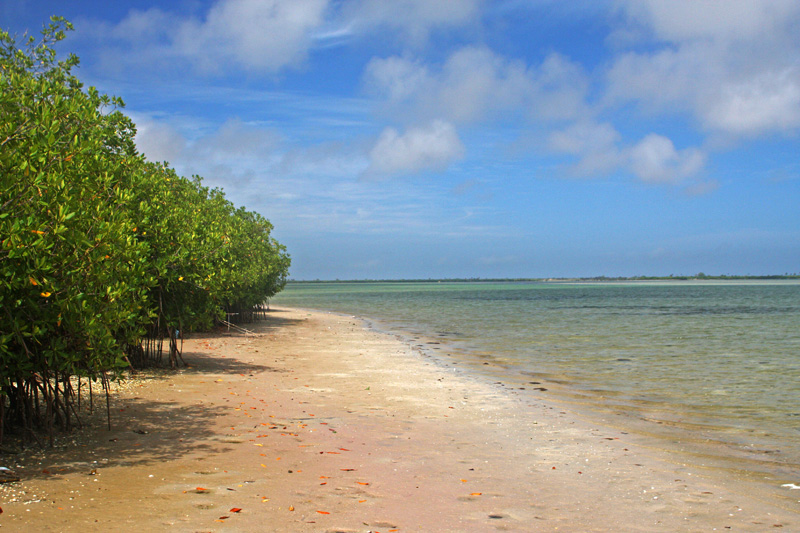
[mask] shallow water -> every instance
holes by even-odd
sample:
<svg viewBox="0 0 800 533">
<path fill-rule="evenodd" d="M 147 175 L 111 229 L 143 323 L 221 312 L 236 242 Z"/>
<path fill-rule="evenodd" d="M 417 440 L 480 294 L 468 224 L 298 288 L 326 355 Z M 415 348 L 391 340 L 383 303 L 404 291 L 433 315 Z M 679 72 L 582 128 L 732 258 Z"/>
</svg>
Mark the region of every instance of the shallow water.
<svg viewBox="0 0 800 533">
<path fill-rule="evenodd" d="M 443 345 L 425 345 L 473 366 L 476 371 L 507 379 L 515 389 L 569 403 L 578 408 L 612 419 L 619 426 L 660 439 L 663 447 L 685 453 L 705 465 L 736 472 L 747 477 L 765 479 L 775 485 L 800 481 L 800 283 L 789 281 L 759 282 L 552 283 L 291 283 L 273 302 L 278 305 L 314 308 L 369 317 L 394 330 L 437 338 Z"/>
</svg>

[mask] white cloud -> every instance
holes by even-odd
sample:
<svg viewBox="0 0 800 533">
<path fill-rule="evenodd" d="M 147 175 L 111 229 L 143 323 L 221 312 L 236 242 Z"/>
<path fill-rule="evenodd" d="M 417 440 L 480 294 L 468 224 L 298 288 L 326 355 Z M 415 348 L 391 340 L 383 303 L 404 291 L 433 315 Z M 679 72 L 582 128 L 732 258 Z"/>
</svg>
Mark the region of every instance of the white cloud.
<svg viewBox="0 0 800 533">
<path fill-rule="evenodd" d="M 133 9 L 128 14 L 118 25 L 110 29 L 110 33 L 116 38 L 134 42 L 143 40 L 152 41 L 160 39 L 162 35 L 173 22 L 172 17 L 163 11 L 157 8 L 151 8 L 144 11 Z"/>
<path fill-rule="evenodd" d="M 328 0 L 223 0 L 212 7 L 203 21 L 186 21 L 177 29 L 174 44 L 177 50 L 203 70 L 216 71 L 231 61 L 247 70 L 273 72 L 287 66 L 294 66 L 303 62 L 312 43 L 311 33 L 323 23 Z"/>
<path fill-rule="evenodd" d="M 419 60 L 406 57 L 373 58 L 367 66 L 363 78 L 366 91 L 377 97 L 381 112 L 396 121 L 415 124 L 436 117 L 458 125 L 489 123 L 505 120 L 518 121 L 524 127 L 548 127 L 555 123 L 561 126 L 565 121 L 590 122 L 596 113 L 588 101 L 590 78 L 581 65 L 558 53 L 548 54 L 540 64 L 528 66 L 524 61 L 506 57 L 484 46 L 468 46 L 455 50 L 439 65 L 426 64 Z"/>
<path fill-rule="evenodd" d="M 184 122 L 181 117 L 152 117 L 138 114 L 135 119 L 140 126 L 136 139 L 138 147 L 152 160 L 166 160 L 181 175 L 201 175 L 207 186 L 223 188 L 228 198 L 236 204 L 258 211 L 289 232 L 319 231 L 323 229 L 346 233 L 389 233 L 412 227 L 429 228 L 438 219 L 430 208 L 442 204 L 417 188 L 396 187 L 392 180 L 363 183 L 356 179 L 369 164 L 363 148 L 330 143 L 317 145 L 301 145 L 292 143 L 271 130 L 233 120 L 212 129 L 205 125 L 200 129 Z"/>
<path fill-rule="evenodd" d="M 482 0 L 450 0 L 443 2 L 424 0 L 348 0 L 344 2 L 333 0 L 216 0 L 206 11 L 195 17 L 180 15 L 165 9 L 131 10 L 116 26 L 95 20 L 78 21 L 84 35 L 103 41 L 107 49 L 103 60 L 108 70 L 128 65 L 156 68 L 168 65 L 174 69 L 176 61 L 184 61 L 201 72 L 214 74 L 236 69 L 260 73 L 271 73 L 302 65 L 314 47 L 337 46 L 377 34 L 382 40 L 396 36 L 399 41 L 418 51 L 427 44 L 431 33 L 441 30 L 474 26 L 479 28 Z M 125 53 L 113 45 L 121 43 Z"/>
<path fill-rule="evenodd" d="M 800 127 L 800 73 L 796 59 L 800 53 L 800 40 L 796 31 L 800 18 L 800 3 L 793 0 L 733 0 L 722 2 L 711 0 L 626 0 L 619 3 L 632 22 L 639 25 L 657 41 L 643 43 L 656 48 L 649 52 L 624 53 L 614 59 L 607 73 L 606 101 L 613 103 L 637 102 L 646 112 L 674 115 L 675 111 L 687 112 L 696 123 L 715 135 L 732 138 L 782 132 Z"/>
<path fill-rule="evenodd" d="M 572 173 L 582 176 L 594 176 L 604 174 L 620 166 L 620 154 L 617 145 L 621 139 L 619 132 L 609 123 L 598 123 L 587 121 L 582 121 L 574 124 L 562 130 L 557 131 L 551 134 L 548 143 L 550 150 L 575 156 L 579 159 L 571 168 Z"/>
<path fill-rule="evenodd" d="M 133 64 L 141 67 L 174 69 L 182 60 L 204 74 L 241 70 L 263 73 L 274 73 L 286 68 L 302 65 L 314 43 L 314 33 L 324 24 L 330 0 L 219 0 L 200 18 L 190 18 L 154 8 L 145 11 L 131 10 L 124 19 L 114 26 L 86 21 L 93 37 L 103 40 L 107 46 L 118 40 L 126 50 L 121 54 L 119 48 L 109 47 L 104 58 L 106 68 L 111 69 Z"/>
<path fill-rule="evenodd" d="M 697 39 L 711 39 L 724 41 L 757 39 L 784 26 L 792 17 L 796 17 L 800 8 L 795 0 L 625 0 L 620 2 L 631 19 L 649 27 L 657 38 L 677 43 Z"/>
<path fill-rule="evenodd" d="M 549 146 L 554 150 L 574 155 L 578 155 L 593 152 L 611 150 L 620 139 L 620 135 L 612 125 L 608 123 L 599 124 L 590 122 L 583 122 L 574 124 L 563 130 L 554 132 L 549 138 Z"/>
<path fill-rule="evenodd" d="M 187 147 L 187 140 L 174 128 L 168 124 L 143 117 L 133 116 L 137 126 L 137 132 L 135 139 L 138 150 L 150 160 L 156 162 L 174 162 L 182 157 Z"/>
<path fill-rule="evenodd" d="M 464 156 L 464 148 L 453 125 L 437 119 L 425 127 L 414 127 L 401 134 L 395 128 L 386 128 L 381 134 L 370 152 L 370 164 L 365 173 L 365 177 L 383 177 L 404 174 L 413 174 L 428 170 L 440 171 L 446 169 L 451 163 Z"/>
<path fill-rule="evenodd" d="M 719 62 L 708 60 L 712 52 L 707 45 L 686 46 L 680 50 L 664 49 L 649 54 L 627 53 L 617 56 L 607 73 L 606 100 L 611 102 L 616 101 L 635 100 L 648 112 L 673 112 L 677 110 L 691 110 L 698 95 L 719 83 L 714 81 L 722 78 L 724 73 Z"/>
<path fill-rule="evenodd" d="M 628 150 L 630 168 L 635 175 L 643 181 L 651 183 L 679 183 L 688 177 L 696 174 L 704 166 L 705 158 L 701 151 L 691 148 L 677 150 L 670 139 L 658 134 L 650 134 Z"/>
<path fill-rule="evenodd" d="M 436 101 L 431 103 L 440 109 L 445 109 L 445 116 L 450 117 L 457 122 L 469 122 L 483 119 L 489 112 L 516 109 L 522 106 L 531 87 L 531 81 L 524 63 L 506 59 L 483 47 L 469 47 L 459 50 L 450 56 L 444 66 L 438 83 Z"/>
<path fill-rule="evenodd" d="M 705 165 L 705 154 L 697 148 L 676 149 L 672 140 L 661 135 L 651 133 L 634 145 L 621 147 L 622 135 L 609 123 L 599 123 L 583 120 L 551 134 L 548 140 L 548 148 L 555 152 L 574 156 L 578 160 L 567 168 L 577 176 L 593 177 L 602 176 L 618 170 L 624 170 L 643 182 L 657 184 L 679 184 L 696 175 Z"/>
<path fill-rule="evenodd" d="M 367 65 L 364 72 L 365 85 L 368 91 L 387 100 L 390 105 L 396 106 L 419 97 L 433 82 L 431 75 L 426 67 L 419 61 L 394 56 L 386 58 L 373 58 Z"/>
<path fill-rule="evenodd" d="M 355 32 L 370 33 L 390 28 L 398 33 L 405 42 L 417 48 L 427 43 L 430 33 L 438 29 L 455 28 L 467 26 L 478 21 L 482 0 L 454 0 L 442 1 L 420 0 L 357 0 L 344 4 L 343 10 L 345 19 Z"/>
<path fill-rule="evenodd" d="M 437 68 L 429 67 L 421 62 L 403 57 L 376 58 L 370 61 L 365 71 L 364 82 L 367 90 L 382 99 L 387 111 L 395 117 L 413 122 L 434 116 L 459 124 L 491 120 L 508 113 L 528 108 L 532 115 L 553 119 L 576 116 L 583 108 L 584 79 L 578 68 L 560 56 L 554 55 L 547 58 L 538 70 L 528 68 L 524 62 L 506 58 L 483 46 L 469 46 L 455 51 Z"/>
<path fill-rule="evenodd" d="M 329 165 L 332 173 L 379 177 L 444 170 L 467 153 L 457 131 L 464 125 L 486 127 L 514 125 L 522 136 L 536 137 L 547 151 L 575 158 L 567 168 L 572 175 L 601 176 L 621 170 L 644 182 L 670 184 L 691 183 L 704 167 L 709 146 L 731 146 L 715 142 L 793 131 L 800 126 L 800 37 L 793 30 L 800 21 L 800 3 L 793 1 L 732 0 L 724 6 L 712 0 L 620 0 L 616 2 L 638 40 L 635 49 L 621 51 L 593 70 L 556 51 L 530 63 L 501 54 L 481 43 L 461 47 L 462 40 L 449 40 L 451 48 L 431 55 L 421 48 L 437 31 L 479 27 L 489 7 L 481 0 L 455 0 L 451 2 L 356 0 L 219 0 L 199 17 L 188 19 L 161 10 L 133 11 L 111 31 L 116 38 L 172 63 L 177 57 L 203 71 L 237 69 L 269 74 L 302 64 L 314 46 L 372 44 L 369 38 L 379 34 L 381 46 L 397 36 L 414 45 L 399 55 L 375 57 L 365 66 L 362 83 L 378 104 L 378 121 L 401 125 L 384 128 L 374 145 L 357 147 L 360 128 L 384 125 L 366 120 L 326 144 L 317 139 L 302 148 L 286 148 L 278 136 L 234 121 L 214 134 L 188 142 L 164 125 L 140 123 L 139 145 L 151 158 L 194 157 L 208 162 L 238 159 L 237 166 L 255 172 L 260 163 L 280 173 L 303 166 Z M 626 139 L 623 125 L 640 128 L 631 112 L 643 112 L 646 120 L 666 118 L 665 133 Z M 666 129 L 688 116 L 688 127 L 703 130 L 709 138 L 688 148 L 678 129 Z M 715 187 L 696 185 L 708 192 Z"/>
<path fill-rule="evenodd" d="M 729 132 L 736 135 L 750 135 L 796 128 L 800 125 L 800 69 L 788 68 L 779 72 L 772 71 L 763 73 L 757 77 L 738 83 L 728 83 L 720 87 L 717 95 L 708 102 L 703 118 L 707 126 L 713 129 Z"/>
<path fill-rule="evenodd" d="M 586 101 L 590 86 L 589 78 L 582 67 L 565 56 L 557 53 L 550 53 L 539 67 L 533 71 L 533 85 L 529 90 L 527 97 L 531 108 L 533 117 L 548 120 L 557 120 L 584 119 L 593 113 Z"/>
<path fill-rule="evenodd" d="M 541 64 L 530 68 L 522 62 L 510 60 L 484 47 L 465 47 L 451 54 L 438 69 L 418 61 L 399 57 L 372 60 L 366 71 L 365 80 L 367 87 L 385 99 L 386 108 L 393 117 L 415 123 L 433 115 L 452 124 L 472 124 L 494 120 L 511 111 L 530 110 L 526 118 L 534 122 L 526 127 L 549 127 L 558 123 L 559 128 L 546 135 L 546 148 L 552 152 L 573 156 L 576 161 L 567 167 L 571 174 L 588 177 L 603 176 L 618 170 L 628 172 L 639 180 L 650 183 L 678 184 L 697 174 L 705 165 L 705 153 L 696 148 L 677 149 L 669 138 L 653 133 L 631 146 L 612 123 L 596 118 L 601 113 L 589 104 L 591 84 L 583 68 L 562 55 L 550 53 Z M 372 160 L 368 173 L 391 174 L 414 171 L 453 159 L 452 153 L 441 147 L 462 146 L 448 143 L 424 141 L 419 128 L 402 135 L 393 129 L 386 129 L 371 153 Z M 660 70 L 640 75 L 630 94 L 656 93 L 666 77 L 675 80 L 676 58 L 666 53 L 658 58 L 662 64 Z M 627 71 L 621 78 L 630 78 L 640 71 L 638 64 L 649 60 L 631 54 L 615 68 Z M 663 96 L 663 105 L 682 100 L 686 86 L 692 85 L 688 74 L 673 94 Z"/>
<path fill-rule="evenodd" d="M 665 50 L 647 55 L 630 53 L 620 56 L 608 72 L 609 83 L 607 97 L 611 101 L 635 100 L 649 113 L 674 114 L 677 110 L 691 113 L 698 124 L 710 132 L 735 137 L 749 136 L 790 130 L 800 126 L 800 70 L 797 66 L 751 67 L 737 71 L 734 57 L 719 57 L 717 49 L 706 44 L 690 44 L 675 50 Z"/>
</svg>

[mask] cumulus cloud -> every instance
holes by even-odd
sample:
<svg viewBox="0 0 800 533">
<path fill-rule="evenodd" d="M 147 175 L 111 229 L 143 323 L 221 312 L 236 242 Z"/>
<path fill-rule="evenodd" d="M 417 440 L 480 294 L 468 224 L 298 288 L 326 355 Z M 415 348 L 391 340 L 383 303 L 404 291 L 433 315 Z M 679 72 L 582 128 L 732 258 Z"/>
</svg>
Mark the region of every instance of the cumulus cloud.
<svg viewBox="0 0 800 533">
<path fill-rule="evenodd" d="M 583 121 L 572 125 L 564 129 L 553 132 L 548 140 L 548 147 L 555 152 L 568 154 L 577 157 L 578 161 L 570 169 L 579 176 L 590 176 L 603 175 L 619 166 L 621 157 L 617 145 L 621 139 L 619 132 L 609 123 L 597 123 L 589 121 Z"/>
<path fill-rule="evenodd" d="M 553 152 L 567 154 L 575 157 L 577 161 L 569 166 L 570 171 L 576 175 L 586 177 L 602 176 L 620 170 L 630 173 L 639 180 L 647 183 L 677 185 L 694 176 L 705 166 L 705 154 L 700 149 L 694 148 L 676 149 L 672 140 L 662 135 L 651 133 L 635 144 L 622 146 L 622 135 L 609 123 L 600 123 L 584 120 L 552 133 L 548 140 L 548 148 Z"/>
<path fill-rule="evenodd" d="M 724 74 L 721 65 L 715 61 L 709 61 L 709 55 L 713 53 L 708 45 L 685 46 L 681 50 L 663 49 L 649 53 L 624 53 L 617 56 L 608 71 L 605 98 L 610 102 L 637 101 L 648 113 L 671 112 L 678 110 L 693 110 L 697 95 L 715 85 L 714 80 L 719 80 Z"/>
<path fill-rule="evenodd" d="M 203 16 L 195 18 L 177 15 L 154 7 L 146 11 L 132 10 L 115 27 L 104 24 L 87 24 L 95 38 L 104 40 L 108 45 L 119 44 L 126 48 L 126 54 L 120 54 L 118 49 L 109 48 L 105 60 L 106 68 L 119 67 L 120 63 L 162 68 L 167 65 L 173 68 L 182 62 L 203 73 L 216 73 L 229 71 L 234 69 L 262 73 L 273 73 L 285 68 L 296 67 L 303 63 L 314 43 L 314 34 L 323 24 L 329 9 L 329 0 L 218 0 Z"/>
<path fill-rule="evenodd" d="M 134 9 L 129 12 L 126 17 L 115 26 L 110 28 L 103 28 L 107 31 L 115 38 L 138 44 L 142 41 L 152 42 L 161 39 L 163 35 L 174 22 L 173 18 L 165 12 L 157 8 L 152 8 L 143 11 Z"/>
<path fill-rule="evenodd" d="M 314 47 L 327 39 L 339 46 L 380 34 L 383 46 L 396 37 L 411 46 L 386 57 L 373 57 L 364 68 L 362 86 L 376 100 L 377 120 L 401 126 L 385 128 L 371 147 L 362 150 L 355 174 L 373 178 L 442 170 L 467 154 L 456 128 L 515 124 L 523 136 L 536 137 L 547 152 L 572 157 L 569 172 L 575 176 L 603 176 L 620 170 L 646 183 L 685 184 L 702 172 L 711 146 L 731 146 L 724 141 L 795 131 L 800 125 L 800 39 L 795 29 L 800 21 L 800 4 L 794 0 L 730 0 L 723 5 L 715 0 L 618 0 L 614 2 L 634 39 L 612 51 L 614 55 L 593 70 L 556 51 L 532 63 L 502 54 L 483 44 L 461 46 L 462 40 L 450 40 L 451 49 L 433 54 L 424 47 L 436 32 L 480 27 L 490 9 L 482 0 L 434 2 L 427 0 L 346 0 L 219 0 L 194 18 L 182 18 L 163 10 L 131 11 L 120 24 L 102 31 L 147 53 L 132 56 L 183 62 L 203 72 L 236 69 L 268 74 L 303 64 Z M 235 155 L 244 162 L 262 147 L 278 144 L 277 136 L 264 136 L 241 123 L 231 123 L 212 136 L 188 143 L 165 125 L 140 123 L 139 145 L 151 158 L 166 159 L 175 154 L 217 154 L 221 160 Z M 622 108 L 627 119 L 667 119 L 698 130 L 708 138 L 688 148 L 677 129 L 633 138 L 615 117 Z M 351 144 L 337 166 L 356 169 Z M 277 169 L 292 163 L 299 150 L 282 152 Z M 697 185 L 709 192 L 717 186 Z M 324 152 L 340 149 L 326 144 Z"/>
<path fill-rule="evenodd" d="M 303 64 L 315 46 L 338 45 L 353 39 L 380 33 L 382 37 L 396 35 L 399 41 L 419 50 L 426 44 L 431 33 L 443 29 L 464 27 L 477 23 L 480 19 L 482 0 L 451 0 L 447 2 L 432 2 L 428 0 L 351 0 L 344 2 L 329 0 L 218 0 L 205 12 L 196 17 L 179 16 L 165 9 L 132 10 L 116 25 L 94 22 L 86 23 L 92 36 L 107 42 L 124 43 L 128 53 L 121 55 L 118 48 L 106 56 L 106 68 L 112 68 L 121 61 L 142 66 L 172 64 L 176 61 L 184 61 L 200 72 L 212 74 L 236 69 L 260 73 L 272 73 Z"/>
<path fill-rule="evenodd" d="M 422 62 L 397 56 L 385 58 L 373 58 L 365 67 L 364 80 L 367 91 L 387 101 L 390 105 L 397 106 L 417 98 L 424 93 L 425 89 L 433 83 L 432 76 L 427 67 Z"/>
<path fill-rule="evenodd" d="M 800 3 L 793 0 L 733 0 L 723 3 L 710 0 L 638 1 L 626 0 L 620 3 L 629 21 L 640 26 L 644 35 L 649 34 L 652 40 L 646 42 L 653 50 L 646 52 L 630 52 L 619 55 L 608 68 L 606 100 L 610 102 L 636 101 L 647 112 L 671 114 L 678 110 L 686 111 L 708 132 L 726 137 L 737 138 L 784 131 L 800 127 L 800 72 L 795 59 L 800 53 L 800 42 L 796 30 L 800 17 Z"/>
<path fill-rule="evenodd" d="M 652 183 L 678 183 L 695 174 L 704 166 L 705 158 L 700 150 L 693 148 L 677 150 L 669 138 L 656 134 L 650 134 L 628 150 L 628 156 L 632 172 L 641 180 Z"/>
<path fill-rule="evenodd" d="M 412 127 L 402 134 L 393 128 L 386 128 L 381 134 L 369 153 L 370 163 L 365 173 L 365 177 L 374 178 L 385 177 L 403 174 L 413 174 L 428 170 L 439 171 L 446 169 L 452 162 L 462 157 L 465 149 L 453 125 L 437 119 L 425 127 Z"/>
<path fill-rule="evenodd" d="M 773 131 L 788 130 L 800 126 L 800 69 L 792 67 L 779 71 L 764 72 L 754 78 L 739 82 L 730 82 L 719 87 L 716 97 L 707 103 L 703 117 L 706 125 L 714 129 L 729 132 L 736 135 L 754 135 Z"/>
<path fill-rule="evenodd" d="M 322 24 L 327 6 L 327 0 L 294 0 L 290 2 L 279 0 L 222 0 L 211 8 L 204 20 L 187 20 L 177 28 L 174 45 L 179 52 L 204 70 L 214 71 L 231 61 L 248 70 L 272 72 L 287 66 L 299 64 L 304 60 L 312 43 L 311 32 Z"/>
<path fill-rule="evenodd" d="M 511 112 L 528 109 L 523 115 L 538 119 L 553 120 L 572 119 L 585 116 L 589 111 L 585 100 L 589 82 L 581 67 L 558 54 L 550 54 L 539 66 L 529 67 L 522 61 L 511 59 L 496 53 L 485 46 L 469 46 L 456 50 L 440 65 L 427 65 L 418 60 L 396 56 L 372 59 L 365 69 L 364 84 L 367 91 L 381 99 L 386 111 L 394 116 L 418 121 L 423 117 L 437 116 L 457 124 L 471 123 L 495 119 Z"/>
<path fill-rule="evenodd" d="M 438 84 L 435 105 L 446 110 L 446 115 L 459 122 L 467 122 L 482 119 L 488 113 L 499 110 L 509 110 L 523 105 L 527 93 L 530 88 L 530 78 L 524 63 L 507 59 L 483 47 L 469 47 L 457 51 L 449 57 L 443 68 Z"/>
<path fill-rule="evenodd" d="M 556 120 L 582 120 L 592 115 L 592 111 L 587 101 L 590 85 L 589 77 L 584 68 L 563 55 L 556 53 L 550 53 L 540 65 L 531 71 L 532 83 L 527 96 L 533 119 Z"/>
<path fill-rule="evenodd" d="M 560 54 L 550 54 L 540 64 L 532 66 L 499 55 L 485 47 L 465 47 L 454 52 L 438 67 L 404 57 L 373 59 L 368 66 L 364 77 L 367 88 L 382 98 L 387 112 L 397 119 L 418 123 L 425 117 L 436 116 L 443 120 L 442 124 L 471 124 L 489 121 L 521 109 L 528 109 L 527 119 L 532 121 L 529 127 L 557 128 L 546 135 L 545 147 L 551 152 L 574 157 L 575 161 L 568 166 L 571 174 L 586 177 L 597 177 L 621 170 L 646 183 L 678 184 L 697 174 L 705 164 L 705 153 L 697 148 L 677 149 L 670 138 L 652 133 L 635 143 L 627 142 L 612 123 L 597 117 L 602 113 L 589 104 L 590 78 L 582 67 Z M 445 136 L 443 128 L 438 130 L 439 142 L 423 141 L 423 130 L 429 138 L 433 130 L 412 128 L 404 136 L 393 129 L 385 130 L 372 152 L 369 172 L 388 174 L 419 171 L 421 167 L 433 167 L 442 162 L 448 162 L 463 150 L 454 131 Z M 656 92 L 662 76 L 669 76 L 675 67 L 675 59 L 665 55 L 660 75 L 641 75 L 637 86 L 629 91 Z M 616 69 L 638 72 L 639 57 L 628 55 L 628 64 L 621 62 Z M 664 103 L 681 99 L 682 90 L 664 97 Z M 441 147 L 459 147 L 454 153 Z"/>
<path fill-rule="evenodd" d="M 565 129 L 554 132 L 550 137 L 549 144 L 551 148 L 557 151 L 575 155 L 601 151 L 607 151 L 613 148 L 620 139 L 620 135 L 614 127 L 608 123 L 583 122 L 574 124 Z"/>
<path fill-rule="evenodd" d="M 181 158 L 187 148 L 187 141 L 175 128 L 168 124 L 143 117 L 136 118 L 137 130 L 135 140 L 138 150 L 150 160 L 156 162 L 173 162 Z"/>
<path fill-rule="evenodd" d="M 758 39 L 781 28 L 790 19 L 797 16 L 799 8 L 796 0 L 728 0 L 721 2 L 714 0 L 625 0 L 621 2 L 629 18 L 650 28 L 656 38 L 678 43 L 696 39 L 712 39 L 722 41 Z"/>
<path fill-rule="evenodd" d="M 404 124 L 418 124 L 435 116 L 457 126 L 495 121 L 526 109 L 527 128 L 552 131 L 544 135 L 546 147 L 553 152 L 575 157 L 571 173 L 590 177 L 621 169 L 646 183 L 682 183 L 703 169 L 712 140 L 739 139 L 800 128 L 800 69 L 793 58 L 800 55 L 800 41 L 794 29 L 800 21 L 800 4 L 792 0 L 761 1 L 735 0 L 724 5 L 712 0 L 620 0 L 617 4 L 637 40 L 631 50 L 621 50 L 604 66 L 593 73 L 563 54 L 551 53 L 539 64 L 530 64 L 499 54 L 485 46 L 469 46 L 454 50 L 439 63 L 431 63 L 406 55 L 372 59 L 365 70 L 364 87 L 378 99 L 383 113 Z M 637 140 L 624 139 L 613 123 L 614 112 L 632 103 L 649 119 L 684 117 L 709 136 L 703 146 L 678 149 L 670 138 L 655 133 Z"/>
</svg>

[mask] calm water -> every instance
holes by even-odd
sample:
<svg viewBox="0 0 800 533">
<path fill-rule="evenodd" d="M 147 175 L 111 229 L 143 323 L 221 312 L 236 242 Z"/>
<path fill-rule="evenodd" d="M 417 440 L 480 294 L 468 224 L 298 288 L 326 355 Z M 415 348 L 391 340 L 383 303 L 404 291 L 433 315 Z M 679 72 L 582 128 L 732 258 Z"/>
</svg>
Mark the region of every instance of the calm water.
<svg viewBox="0 0 800 533">
<path fill-rule="evenodd" d="M 442 345 L 424 345 L 480 372 L 505 378 L 518 393 L 555 399 L 610 420 L 620 427 L 658 438 L 664 447 L 692 455 L 696 461 L 757 478 L 767 476 L 773 483 L 800 482 L 800 288 L 798 282 L 658 282 L 652 283 L 346 283 L 290 284 L 273 304 L 329 310 L 372 318 L 391 329 L 438 340 Z"/>
</svg>

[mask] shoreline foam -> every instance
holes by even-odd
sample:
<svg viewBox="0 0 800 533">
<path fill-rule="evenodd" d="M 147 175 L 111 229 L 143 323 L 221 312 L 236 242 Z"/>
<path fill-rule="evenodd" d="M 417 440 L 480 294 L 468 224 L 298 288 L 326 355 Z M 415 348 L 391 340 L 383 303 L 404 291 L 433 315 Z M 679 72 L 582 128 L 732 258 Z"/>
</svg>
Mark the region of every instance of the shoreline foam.
<svg viewBox="0 0 800 533">
<path fill-rule="evenodd" d="M 168 378 L 136 383 L 112 402 L 113 411 L 126 410 L 110 433 L 97 426 L 82 433 L 81 442 L 43 455 L 30 453 L 20 458 L 22 483 L 3 487 L 3 530 L 92 531 L 149 529 L 189 531 L 556 531 L 655 531 L 733 529 L 739 531 L 800 527 L 797 510 L 781 507 L 748 490 L 749 484 L 722 484 L 699 466 L 675 462 L 674 455 L 648 447 L 647 439 L 599 425 L 551 402 L 518 396 L 442 361 L 421 356 L 416 348 L 353 317 L 296 309 L 275 309 L 266 321 L 255 324 L 258 336 L 199 336 L 186 342 L 185 357 L 191 366 Z M 13 492 L 20 501 L 6 501 Z"/>
</svg>

